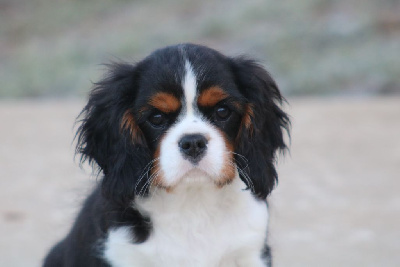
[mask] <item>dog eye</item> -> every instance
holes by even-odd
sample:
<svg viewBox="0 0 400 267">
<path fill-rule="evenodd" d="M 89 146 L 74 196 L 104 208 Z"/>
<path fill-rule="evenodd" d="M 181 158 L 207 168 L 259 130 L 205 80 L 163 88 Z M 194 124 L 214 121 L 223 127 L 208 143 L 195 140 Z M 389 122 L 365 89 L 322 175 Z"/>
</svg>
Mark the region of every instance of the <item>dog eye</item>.
<svg viewBox="0 0 400 267">
<path fill-rule="evenodd" d="M 217 107 L 215 111 L 217 121 L 218 120 L 226 120 L 231 114 L 231 110 L 226 106 L 219 106 L 221 107 Z"/>
<path fill-rule="evenodd" d="M 160 126 L 166 123 L 166 117 L 163 113 L 159 112 L 154 112 L 148 119 L 148 120 L 152 125 L 156 126 Z"/>
</svg>

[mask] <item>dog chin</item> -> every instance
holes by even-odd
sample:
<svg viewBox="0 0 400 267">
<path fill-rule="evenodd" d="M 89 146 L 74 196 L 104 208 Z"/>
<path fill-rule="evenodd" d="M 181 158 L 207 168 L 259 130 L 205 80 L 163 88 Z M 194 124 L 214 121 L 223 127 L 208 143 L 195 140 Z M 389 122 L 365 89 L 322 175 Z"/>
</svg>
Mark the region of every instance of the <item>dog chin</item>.
<svg viewBox="0 0 400 267">
<path fill-rule="evenodd" d="M 191 168 L 178 178 L 176 179 L 174 183 L 167 186 L 170 190 L 171 189 L 178 187 L 201 187 L 214 186 L 219 183 L 218 182 L 219 178 L 212 174 L 211 174 L 205 170 L 201 167 L 197 166 L 194 166 Z"/>
<path fill-rule="evenodd" d="M 212 183 L 214 179 L 213 178 L 212 176 L 205 171 L 197 167 L 194 167 L 183 176 L 181 180 L 181 183 L 193 184 L 194 185 L 199 185 L 207 183 Z"/>
</svg>

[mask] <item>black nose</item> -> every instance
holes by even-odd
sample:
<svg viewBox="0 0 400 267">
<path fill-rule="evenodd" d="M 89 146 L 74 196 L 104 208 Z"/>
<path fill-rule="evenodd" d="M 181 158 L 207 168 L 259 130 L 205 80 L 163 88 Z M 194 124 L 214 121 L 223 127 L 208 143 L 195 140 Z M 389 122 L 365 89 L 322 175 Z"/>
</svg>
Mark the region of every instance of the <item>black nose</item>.
<svg viewBox="0 0 400 267">
<path fill-rule="evenodd" d="M 191 135 L 186 135 L 182 137 L 178 144 L 182 153 L 183 153 L 184 157 L 191 161 L 193 163 L 198 163 L 203 156 L 205 151 L 207 148 L 207 140 L 203 135 L 199 134 L 189 134 Z"/>
</svg>

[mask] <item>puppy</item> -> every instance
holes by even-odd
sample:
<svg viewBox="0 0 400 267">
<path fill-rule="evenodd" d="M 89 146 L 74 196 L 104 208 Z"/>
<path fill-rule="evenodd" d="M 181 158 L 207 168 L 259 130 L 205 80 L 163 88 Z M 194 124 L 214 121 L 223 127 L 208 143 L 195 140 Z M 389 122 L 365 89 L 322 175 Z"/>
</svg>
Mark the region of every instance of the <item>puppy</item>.
<svg viewBox="0 0 400 267">
<path fill-rule="evenodd" d="M 82 154 L 82 161 L 87 160 L 98 167 L 103 176 L 101 181 L 86 201 L 70 233 L 51 250 L 44 263 L 44 267 L 78 267 L 105 266 L 124 267 L 147 266 L 271 266 L 271 256 L 267 241 L 268 211 L 266 198 L 273 188 L 277 178 L 274 162 L 277 150 L 286 149 L 283 134 L 289 127 L 288 115 L 280 108 L 283 99 L 275 83 L 267 71 L 254 61 L 243 57 L 231 58 L 207 47 L 191 44 L 181 44 L 157 50 L 135 65 L 119 63 L 109 65 L 109 71 L 103 80 L 95 84 L 88 101 L 80 116 L 80 125 L 77 135 L 77 153 Z"/>
</svg>

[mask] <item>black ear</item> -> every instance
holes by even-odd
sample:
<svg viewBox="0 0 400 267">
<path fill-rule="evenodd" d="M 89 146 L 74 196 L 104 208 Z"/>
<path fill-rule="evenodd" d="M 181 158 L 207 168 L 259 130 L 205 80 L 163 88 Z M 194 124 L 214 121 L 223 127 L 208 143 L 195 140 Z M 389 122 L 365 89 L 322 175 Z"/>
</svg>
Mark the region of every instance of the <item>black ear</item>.
<svg viewBox="0 0 400 267">
<path fill-rule="evenodd" d="M 135 194 L 135 190 L 144 186 L 146 179 L 138 180 L 145 167 L 151 160 L 151 155 L 139 128 L 135 123 L 134 113 L 132 109 L 137 92 L 137 72 L 136 67 L 128 64 L 110 64 L 108 73 L 103 80 L 95 84 L 88 101 L 78 118 L 81 124 L 77 133 L 77 145 L 76 152 L 81 154 L 81 162 L 87 160 L 91 163 L 96 163 L 104 175 L 102 182 L 102 190 L 104 196 L 112 201 L 123 204 L 132 200 Z"/>
<path fill-rule="evenodd" d="M 238 166 L 241 169 L 240 174 L 241 178 L 258 198 L 265 199 L 273 188 L 278 177 L 274 165 L 277 150 L 282 150 L 286 149 L 283 135 L 284 129 L 289 133 L 290 122 L 287 114 L 283 112 L 280 106 L 284 100 L 276 84 L 267 71 L 254 61 L 241 57 L 232 59 L 233 70 L 238 88 L 247 101 L 240 130 L 236 142 L 236 154 L 235 159 Z"/>
</svg>

